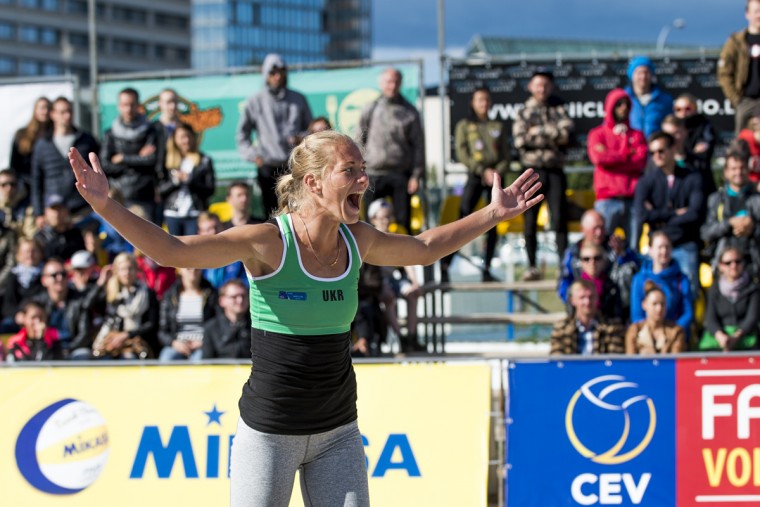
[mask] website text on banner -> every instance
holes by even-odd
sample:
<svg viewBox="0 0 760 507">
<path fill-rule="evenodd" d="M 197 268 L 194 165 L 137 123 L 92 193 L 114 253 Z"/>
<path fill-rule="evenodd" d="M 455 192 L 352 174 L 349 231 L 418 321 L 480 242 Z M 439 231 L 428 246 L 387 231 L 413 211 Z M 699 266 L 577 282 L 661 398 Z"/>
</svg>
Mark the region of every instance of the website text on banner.
<svg viewBox="0 0 760 507">
<path fill-rule="evenodd" d="M 249 375 L 248 366 L 206 366 L 169 367 L 144 366 L 69 368 L 0 368 L 0 383 L 15 388 L 0 391 L 0 431 L 6 438 L 0 440 L 0 453 L 8 458 L 0 478 L 2 505 L 43 507 L 47 506 L 222 505 L 229 504 L 229 454 L 237 424 L 239 388 Z M 487 500 L 491 372 L 488 363 L 477 364 L 357 365 L 360 427 L 363 435 L 373 506 L 417 505 L 484 506 Z M 302 505 L 298 481 L 290 505 Z"/>
<path fill-rule="evenodd" d="M 711 505 L 760 506 L 760 356 L 653 360 L 597 361 L 578 361 L 535 363 L 512 363 L 509 372 L 507 497 L 509 506 L 600 505 L 646 505 L 688 507 Z"/>
<path fill-rule="evenodd" d="M 568 161 L 589 164 L 586 153 L 586 140 L 589 131 L 600 124 L 604 117 L 604 99 L 613 88 L 625 88 L 630 83 L 627 75 L 628 59 L 596 58 L 585 60 L 537 60 L 508 62 L 490 62 L 486 65 L 455 62 L 450 67 L 449 90 L 452 140 L 456 123 L 467 116 L 472 93 L 478 86 L 487 86 L 491 91 L 493 103 L 488 115 L 492 119 L 504 121 L 511 132 L 512 121 L 528 96 L 527 84 L 536 68 L 548 68 L 553 72 L 555 79 L 555 94 L 566 103 L 569 116 L 574 120 L 578 143 L 568 151 Z M 724 148 L 734 136 L 733 108 L 720 89 L 716 75 L 717 57 L 704 56 L 697 58 L 652 58 L 655 66 L 655 82 L 674 97 L 688 92 L 698 98 L 698 109 L 710 119 L 721 141 L 718 146 L 716 156 L 720 156 Z"/>
<path fill-rule="evenodd" d="M 177 91 L 179 116 L 199 133 L 201 142 L 200 149 L 213 158 L 217 179 L 250 178 L 255 176 L 255 166 L 240 157 L 235 144 L 236 127 L 246 100 L 264 86 L 264 77 L 257 73 L 245 74 L 128 80 L 106 81 L 97 87 L 101 113 L 100 124 L 105 132 L 117 115 L 116 102 L 119 91 L 128 86 L 138 90 L 144 110 L 150 120 L 158 116 L 158 94 L 167 87 Z M 288 87 L 305 95 L 314 117 L 325 116 L 335 129 L 353 136 L 363 108 L 379 96 L 378 77 L 384 68 L 378 67 L 300 71 L 294 68 L 288 71 Z M 403 74 L 401 94 L 413 104 L 417 104 L 419 93 L 419 68 L 415 65 L 401 64 L 396 66 Z"/>
</svg>

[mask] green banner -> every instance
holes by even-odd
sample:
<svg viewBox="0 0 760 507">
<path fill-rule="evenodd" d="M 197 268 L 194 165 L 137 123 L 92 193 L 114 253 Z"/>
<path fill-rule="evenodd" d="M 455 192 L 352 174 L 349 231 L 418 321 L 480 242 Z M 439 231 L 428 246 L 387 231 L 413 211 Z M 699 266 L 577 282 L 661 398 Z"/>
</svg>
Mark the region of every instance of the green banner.
<svg viewBox="0 0 760 507">
<path fill-rule="evenodd" d="M 158 116 L 157 98 L 164 88 L 173 88 L 179 96 L 180 116 L 200 134 L 201 150 L 213 159 L 218 179 L 252 178 L 255 174 L 256 166 L 243 160 L 236 149 L 235 135 L 240 113 L 247 99 L 263 87 L 263 76 L 258 73 L 247 74 L 107 81 L 99 84 L 100 124 L 103 131 L 109 128 L 117 114 L 116 103 L 118 92 L 125 87 L 132 87 L 139 92 L 144 110 L 150 119 Z M 326 116 L 335 129 L 353 136 L 363 107 L 379 95 L 377 79 L 384 66 L 344 69 L 289 71 L 288 87 L 305 94 L 314 116 Z M 414 63 L 395 66 L 403 73 L 402 93 L 412 104 L 416 104 L 419 96 L 419 69 Z"/>
</svg>

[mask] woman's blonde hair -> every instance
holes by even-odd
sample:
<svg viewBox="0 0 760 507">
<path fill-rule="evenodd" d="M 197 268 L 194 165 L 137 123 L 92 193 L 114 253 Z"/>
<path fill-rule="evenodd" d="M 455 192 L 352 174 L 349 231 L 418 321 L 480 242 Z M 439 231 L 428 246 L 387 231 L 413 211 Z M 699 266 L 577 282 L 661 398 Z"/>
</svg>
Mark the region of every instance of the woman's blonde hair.
<svg viewBox="0 0 760 507">
<path fill-rule="evenodd" d="M 326 170 L 335 163 L 335 150 L 340 146 L 355 146 L 354 142 L 349 136 L 333 130 L 326 130 L 311 134 L 305 137 L 301 143 L 292 150 L 288 163 L 289 172 L 279 178 L 276 187 L 278 206 L 275 216 L 290 213 L 304 208 L 309 205 L 308 193 L 303 181 L 306 175 L 311 174 L 322 180 L 326 174 Z"/>
<path fill-rule="evenodd" d="M 111 303 L 118 299 L 123 287 L 115 273 L 119 265 L 126 263 L 131 264 L 136 271 L 138 267 L 134 254 L 122 252 L 115 257 L 112 263 L 114 273 L 111 276 L 106 283 L 106 302 Z"/>
<path fill-rule="evenodd" d="M 32 117 L 27 125 L 16 133 L 16 140 L 19 152 L 24 155 L 30 154 L 33 148 L 35 142 L 45 131 L 51 124 L 48 113 L 48 120 L 43 123 L 36 119 L 36 110 L 39 102 L 47 102 L 49 110 L 51 106 L 51 101 L 45 97 L 39 97 L 35 102 Z"/>
<path fill-rule="evenodd" d="M 175 137 L 178 131 L 183 130 L 189 133 L 191 138 L 191 149 L 185 157 L 191 160 L 194 166 L 199 166 L 201 158 L 198 148 L 198 142 L 197 135 L 190 125 L 184 124 L 178 124 L 172 134 L 167 140 L 165 160 L 165 166 L 167 170 L 179 169 L 184 158 L 181 153 L 175 141 Z"/>
</svg>

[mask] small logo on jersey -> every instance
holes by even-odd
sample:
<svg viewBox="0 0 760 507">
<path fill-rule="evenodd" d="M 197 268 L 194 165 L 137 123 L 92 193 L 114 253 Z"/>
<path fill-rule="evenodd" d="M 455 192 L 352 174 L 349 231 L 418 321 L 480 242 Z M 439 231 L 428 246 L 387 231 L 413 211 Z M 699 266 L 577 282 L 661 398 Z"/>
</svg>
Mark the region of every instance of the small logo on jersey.
<svg viewBox="0 0 760 507">
<path fill-rule="evenodd" d="M 304 292 L 279 291 L 279 299 L 291 300 L 296 301 L 305 301 L 307 298 L 307 294 Z"/>
<path fill-rule="evenodd" d="M 344 299 L 343 291 L 339 289 L 337 290 L 323 290 L 322 293 L 323 297 L 323 301 L 328 302 L 339 301 L 343 301 Z"/>
</svg>

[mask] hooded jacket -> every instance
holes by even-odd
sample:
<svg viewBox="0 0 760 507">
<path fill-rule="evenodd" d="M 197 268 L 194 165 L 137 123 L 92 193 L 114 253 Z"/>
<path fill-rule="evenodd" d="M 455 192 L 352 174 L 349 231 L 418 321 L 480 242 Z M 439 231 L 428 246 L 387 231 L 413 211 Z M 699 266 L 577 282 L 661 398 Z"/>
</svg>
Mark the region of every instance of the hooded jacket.
<svg viewBox="0 0 760 507">
<path fill-rule="evenodd" d="M 658 273 L 653 273 L 652 259 L 646 259 L 640 270 L 633 278 L 631 286 L 631 322 L 635 323 L 645 319 L 646 315 L 642 307 L 645 294 L 644 287 L 646 281 L 651 280 L 661 288 L 665 295 L 667 307 L 666 320 L 674 321 L 685 330 L 688 335 L 694 317 L 693 300 L 689 279 L 683 274 L 677 261 L 673 259 L 667 267 Z"/>
<path fill-rule="evenodd" d="M 642 174 L 647 161 L 647 144 L 642 132 L 631 128 L 629 120 L 619 123 L 615 120 L 614 111 L 615 104 L 622 99 L 627 99 L 630 106 L 631 100 L 623 89 L 618 88 L 611 91 L 607 96 L 605 102 L 605 118 L 602 125 L 591 130 L 588 137 L 587 150 L 589 158 L 595 166 L 594 173 L 594 189 L 598 200 L 617 198 L 632 198 L 638 181 Z"/>
<path fill-rule="evenodd" d="M 290 141 L 305 134 L 312 119 L 312 114 L 305 97 L 301 94 L 287 88 L 287 81 L 281 89 L 274 90 L 265 85 L 264 89 L 248 99 L 243 110 L 237 127 L 236 140 L 238 151 L 245 160 L 253 162 L 260 157 L 267 166 L 279 166 L 285 164 L 293 147 Z M 274 67 L 285 68 L 285 63 L 279 55 L 271 54 L 266 57 L 262 67 L 264 79 Z M 254 145 L 251 140 L 251 134 L 255 131 L 258 139 Z"/>
</svg>

